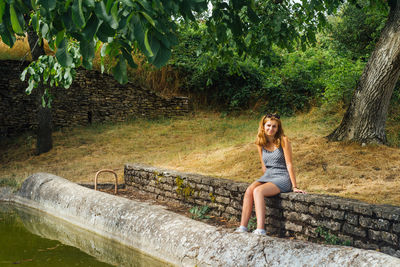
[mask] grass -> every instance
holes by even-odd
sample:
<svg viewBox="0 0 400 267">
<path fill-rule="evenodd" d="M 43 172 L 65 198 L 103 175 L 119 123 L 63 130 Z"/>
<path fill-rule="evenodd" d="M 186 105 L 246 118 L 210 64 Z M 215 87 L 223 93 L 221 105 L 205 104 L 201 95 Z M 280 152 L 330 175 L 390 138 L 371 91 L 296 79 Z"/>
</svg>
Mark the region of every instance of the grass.
<svg viewBox="0 0 400 267">
<path fill-rule="evenodd" d="M 96 125 L 56 131 L 53 135 L 54 149 L 47 153 L 39 156 L 34 156 L 35 137 L 27 133 L 17 138 L 0 140 L 0 184 L 14 185 L 19 183 L 28 176 L 37 172 L 49 172 L 76 182 L 92 182 L 95 174 L 99 169 L 110 168 L 117 171 L 120 181 L 123 182 L 123 165 L 128 162 L 133 163 L 137 162 L 189 172 L 195 172 L 239 181 L 252 182 L 262 174 L 256 148 L 254 142 L 259 117 L 252 114 L 242 115 L 238 117 L 224 116 L 218 113 L 202 112 L 185 118 L 150 120 L 135 119 L 122 123 Z M 338 125 L 343 115 L 341 110 L 325 110 L 321 108 L 283 120 L 286 133 L 293 142 L 294 161 L 299 187 L 313 193 L 329 194 L 358 199 L 372 203 L 400 205 L 400 192 L 392 188 L 399 188 L 400 158 L 399 148 L 400 144 L 400 120 L 398 115 L 389 116 L 387 124 L 388 141 L 393 147 L 371 145 L 364 147 L 351 143 L 328 142 L 324 137 Z M 17 60 L 31 60 L 26 39 L 20 38 L 11 50 L 0 41 L 0 60 L 10 59 Z M 161 84 L 165 88 L 165 80 L 170 78 L 167 69 L 149 74 L 146 65 L 140 65 L 134 74 L 147 83 Z M 113 181 L 113 174 L 101 174 L 99 181 Z M 400 114 L 400 110 L 393 110 L 392 114 Z M 46 53 L 51 53 L 45 44 Z"/>
<path fill-rule="evenodd" d="M 22 37 L 18 36 L 16 41 L 13 47 L 9 48 L 5 43 L 1 42 L 1 37 L 0 40 L 0 60 L 24 60 L 31 61 L 32 59 L 30 52 L 28 41 L 26 37 Z M 52 54 L 55 52 L 52 52 L 47 43 L 47 41 L 44 41 L 44 47 L 46 54 Z"/>
<path fill-rule="evenodd" d="M 92 182 L 97 171 L 104 168 L 116 169 L 120 182 L 123 182 L 123 164 L 128 163 L 141 163 L 188 172 L 198 173 L 240 181 L 251 182 L 262 175 L 256 147 L 254 143 L 259 116 L 250 113 L 232 117 L 210 112 L 200 112 L 183 118 L 175 119 L 158 119 L 154 120 L 136 119 L 121 123 L 99 124 L 56 131 L 53 135 L 54 147 L 50 152 L 34 157 L 34 137 L 28 134 L 12 139 L 2 140 L 0 144 L 1 154 L 0 179 L 12 177 L 19 181 L 36 172 L 49 172 L 76 182 Z M 329 142 L 324 138 L 340 121 L 342 113 L 328 114 L 320 109 L 315 109 L 308 113 L 289 118 L 283 118 L 284 128 L 292 143 L 294 154 L 294 163 L 299 187 L 311 193 L 321 193 L 357 199 L 372 203 L 400 205 L 400 191 L 392 188 L 399 188 L 400 158 L 399 148 L 376 145 L 362 147 L 355 143 Z M 98 182 L 113 182 L 112 174 L 102 174 Z"/>
</svg>

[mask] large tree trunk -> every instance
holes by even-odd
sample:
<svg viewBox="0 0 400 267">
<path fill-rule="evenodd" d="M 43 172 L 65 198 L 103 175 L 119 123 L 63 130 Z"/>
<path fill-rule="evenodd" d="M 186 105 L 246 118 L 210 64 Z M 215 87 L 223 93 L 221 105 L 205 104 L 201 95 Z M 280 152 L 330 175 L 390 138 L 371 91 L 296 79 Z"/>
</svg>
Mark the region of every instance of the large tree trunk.
<svg viewBox="0 0 400 267">
<path fill-rule="evenodd" d="M 362 143 L 375 143 L 386 144 L 385 124 L 391 97 L 400 73 L 400 7 L 396 4 L 392 4 L 388 19 L 376 47 L 369 60 L 365 68 L 352 98 L 349 106 L 339 127 L 327 137 L 331 140 L 338 141 L 345 140 L 356 141 Z"/>
<path fill-rule="evenodd" d="M 44 89 L 42 84 L 40 84 L 35 91 L 38 108 L 37 115 L 37 120 L 38 124 L 36 132 L 37 137 L 36 150 L 37 155 L 47 152 L 52 149 L 52 122 L 51 109 L 47 107 L 42 107 L 42 96 L 44 93 Z M 31 26 L 29 26 L 27 32 L 28 38 L 28 42 L 31 50 L 32 60 L 37 60 L 41 55 L 45 55 L 45 53 L 43 45 L 43 41 L 40 42 L 38 36 Z M 26 25 L 28 25 L 29 17 L 25 16 Z"/>
</svg>

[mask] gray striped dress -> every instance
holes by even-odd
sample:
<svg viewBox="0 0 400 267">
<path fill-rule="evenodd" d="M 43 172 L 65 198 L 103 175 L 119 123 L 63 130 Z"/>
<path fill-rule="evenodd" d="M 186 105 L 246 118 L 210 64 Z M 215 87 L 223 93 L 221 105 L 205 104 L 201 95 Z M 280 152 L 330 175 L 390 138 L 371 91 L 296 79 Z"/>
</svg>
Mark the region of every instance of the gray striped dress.
<svg viewBox="0 0 400 267">
<path fill-rule="evenodd" d="M 280 189 L 281 193 L 289 192 L 292 191 L 292 186 L 289 174 L 287 168 L 284 156 L 283 148 L 280 147 L 272 152 L 262 148 L 262 158 L 265 165 L 267 169 L 261 178 L 256 181 L 261 182 L 270 182 L 276 185 Z"/>
</svg>

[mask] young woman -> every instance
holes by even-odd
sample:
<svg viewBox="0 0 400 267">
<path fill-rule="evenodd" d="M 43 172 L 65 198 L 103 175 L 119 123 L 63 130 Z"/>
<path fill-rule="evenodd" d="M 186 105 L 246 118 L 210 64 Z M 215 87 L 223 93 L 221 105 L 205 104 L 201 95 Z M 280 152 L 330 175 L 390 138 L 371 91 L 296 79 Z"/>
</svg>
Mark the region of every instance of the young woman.
<svg viewBox="0 0 400 267">
<path fill-rule="evenodd" d="M 251 184 L 247 189 L 244 196 L 241 220 L 241 225 L 235 232 L 247 232 L 247 225 L 252 212 L 254 202 L 257 220 L 257 228 L 253 233 L 261 235 L 267 234 L 264 228 L 265 224 L 265 197 L 275 196 L 280 193 L 291 192 L 306 193 L 297 188 L 296 180 L 292 160 L 292 150 L 290 142 L 284 133 L 279 115 L 275 114 L 267 114 L 260 120 L 256 143 L 260 158 L 262 170 L 264 174 L 261 178 Z"/>
</svg>

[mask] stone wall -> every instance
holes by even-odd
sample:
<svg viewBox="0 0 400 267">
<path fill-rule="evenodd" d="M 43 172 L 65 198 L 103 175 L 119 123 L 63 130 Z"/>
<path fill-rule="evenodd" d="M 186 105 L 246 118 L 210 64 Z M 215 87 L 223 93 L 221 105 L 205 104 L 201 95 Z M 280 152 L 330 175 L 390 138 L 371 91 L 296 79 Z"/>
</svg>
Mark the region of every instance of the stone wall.
<svg viewBox="0 0 400 267">
<path fill-rule="evenodd" d="M 312 241 L 322 241 L 321 235 L 317 232 L 322 230 L 345 241 L 358 248 L 378 250 L 393 256 L 400 257 L 399 241 L 400 235 L 400 207 L 384 205 L 373 205 L 353 200 L 332 196 L 312 194 L 283 193 L 275 197 L 266 198 L 266 230 L 271 233 L 283 236 Z M 248 184 L 194 174 L 185 173 L 135 164 L 126 164 L 124 170 L 124 178 L 126 184 L 142 191 L 150 193 L 161 200 L 176 201 L 192 205 L 206 205 L 212 208 L 213 215 L 240 220 L 241 209 L 243 196 Z"/>
<path fill-rule="evenodd" d="M 189 110 L 188 98 L 184 97 L 164 98 L 150 91 L 137 86 L 131 83 L 124 85 L 119 84 L 112 76 L 95 71 L 79 69 L 75 80 L 69 89 L 59 88 L 51 88 L 51 94 L 55 97 L 52 106 L 53 124 L 55 128 L 68 126 L 85 125 L 95 122 L 114 121 L 122 121 L 130 117 L 153 117 L 162 116 L 171 117 L 187 114 Z M 0 136 L 10 136 L 36 127 L 36 103 L 34 95 L 25 95 L 27 83 L 20 80 L 19 75 L 28 63 L 17 61 L 0 61 Z"/>
</svg>

